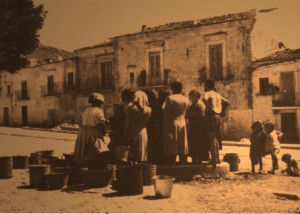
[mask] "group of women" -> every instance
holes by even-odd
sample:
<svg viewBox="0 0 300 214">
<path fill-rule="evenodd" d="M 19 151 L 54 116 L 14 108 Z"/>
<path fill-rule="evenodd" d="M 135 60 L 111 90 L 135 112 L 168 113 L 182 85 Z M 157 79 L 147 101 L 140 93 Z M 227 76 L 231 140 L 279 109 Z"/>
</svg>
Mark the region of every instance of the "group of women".
<svg viewBox="0 0 300 214">
<path fill-rule="evenodd" d="M 90 168 L 101 168 L 110 161 L 114 161 L 113 151 L 119 147 L 128 147 L 129 151 L 128 162 L 134 163 L 143 162 L 148 162 L 158 164 L 174 164 L 178 155 L 180 163 L 185 164 L 189 155 L 194 163 L 199 163 L 209 160 L 209 152 L 211 148 L 209 137 L 209 131 L 206 125 L 206 116 L 207 108 L 200 98 L 200 93 L 194 90 L 189 92 L 189 101 L 182 93 L 182 84 L 176 81 L 171 84 L 172 94 L 165 90 L 160 90 L 157 97 L 155 92 L 149 89 L 141 91 L 124 90 L 121 95 L 122 103 L 114 105 L 114 114 L 109 121 L 105 120 L 103 111 L 104 97 L 98 93 L 90 94 L 89 101 L 92 105 L 84 110 L 82 123 L 75 146 L 75 161 L 80 165 L 84 165 Z M 104 140 L 105 127 L 109 124 L 111 128 L 110 137 L 110 142 L 108 146 Z M 217 131 L 214 131 L 214 136 L 217 137 Z"/>
</svg>

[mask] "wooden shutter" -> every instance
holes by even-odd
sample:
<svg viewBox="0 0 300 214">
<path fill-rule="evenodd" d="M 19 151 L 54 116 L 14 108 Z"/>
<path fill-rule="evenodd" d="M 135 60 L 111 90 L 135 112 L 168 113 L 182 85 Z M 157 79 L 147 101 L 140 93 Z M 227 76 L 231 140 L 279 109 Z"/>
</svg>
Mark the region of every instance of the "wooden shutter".
<svg viewBox="0 0 300 214">
<path fill-rule="evenodd" d="M 209 47 L 210 66 L 210 74 L 211 78 L 215 79 L 216 80 L 222 80 L 223 78 L 223 71 L 222 54 L 222 46 L 221 44 L 219 45 L 213 45 Z"/>
</svg>

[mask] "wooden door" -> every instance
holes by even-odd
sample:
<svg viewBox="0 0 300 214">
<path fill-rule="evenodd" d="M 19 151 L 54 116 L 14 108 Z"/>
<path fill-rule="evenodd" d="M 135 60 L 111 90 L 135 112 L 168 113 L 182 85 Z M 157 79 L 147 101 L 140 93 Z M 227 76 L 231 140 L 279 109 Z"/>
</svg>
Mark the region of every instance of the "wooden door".
<svg viewBox="0 0 300 214">
<path fill-rule="evenodd" d="M 283 133 L 283 137 L 282 140 L 287 142 L 292 141 L 296 141 L 297 139 L 297 134 L 296 121 L 297 123 L 296 117 L 296 113 L 281 113 L 281 129 Z"/>
<path fill-rule="evenodd" d="M 294 73 L 292 72 L 283 72 L 285 73 L 281 73 L 281 101 L 283 106 L 291 106 L 295 105 L 295 88 Z"/>
<path fill-rule="evenodd" d="M 22 126 L 27 126 L 28 124 L 28 115 L 27 106 L 22 106 Z"/>
<path fill-rule="evenodd" d="M 3 125 L 5 126 L 9 126 L 9 116 L 8 109 L 6 106 L 3 110 Z"/>
<path fill-rule="evenodd" d="M 53 110 L 48 110 L 48 124 L 47 124 L 49 128 L 51 128 L 55 127 L 55 111 Z"/>
</svg>

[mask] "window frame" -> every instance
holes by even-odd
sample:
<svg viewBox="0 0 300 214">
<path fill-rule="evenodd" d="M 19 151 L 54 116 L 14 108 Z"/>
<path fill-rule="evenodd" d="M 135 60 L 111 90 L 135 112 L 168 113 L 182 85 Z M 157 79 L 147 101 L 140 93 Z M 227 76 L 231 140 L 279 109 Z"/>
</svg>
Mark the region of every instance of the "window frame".
<svg viewBox="0 0 300 214">
<path fill-rule="evenodd" d="M 100 86 L 101 90 L 105 90 L 109 91 L 110 90 L 114 90 L 113 72 L 113 65 L 112 61 L 108 61 L 106 62 L 101 62 L 100 67 L 100 74 L 101 78 L 100 81 Z M 106 79 L 110 80 L 108 82 L 110 83 L 106 83 Z M 106 69 L 106 68 L 111 68 L 107 70 Z M 105 67 L 108 65 L 109 65 L 109 67 Z M 106 74 L 108 70 L 108 72 L 110 73 Z M 105 79 L 104 77 L 105 75 Z"/>
<path fill-rule="evenodd" d="M 268 95 L 269 93 L 269 88 L 270 84 L 269 79 L 268 77 L 261 77 L 257 80 L 259 81 L 259 94 L 262 95 Z M 263 90 L 262 84 L 264 80 L 265 81 L 267 82 L 266 86 L 265 84 L 264 87 L 267 87 Z"/>
</svg>

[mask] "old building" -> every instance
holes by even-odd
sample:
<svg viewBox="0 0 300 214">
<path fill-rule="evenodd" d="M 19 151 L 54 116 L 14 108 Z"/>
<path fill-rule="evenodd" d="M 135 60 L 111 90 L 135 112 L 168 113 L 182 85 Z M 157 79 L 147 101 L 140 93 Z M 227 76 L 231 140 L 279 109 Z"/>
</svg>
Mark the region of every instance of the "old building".
<svg viewBox="0 0 300 214">
<path fill-rule="evenodd" d="M 295 142 L 300 139 L 300 49 L 294 50 L 286 49 L 286 50 L 278 52 L 263 58 L 259 59 L 254 62 L 253 81 L 253 120 L 269 120 L 275 123 L 276 129 L 280 130 L 284 133 L 283 137 L 283 141 L 291 141 Z"/>
<path fill-rule="evenodd" d="M 226 137 L 238 139 L 249 135 L 249 130 L 252 120 L 251 79 L 251 34 L 255 21 L 255 9 L 247 12 L 227 15 L 204 19 L 170 23 L 154 27 L 149 27 L 143 26 L 140 32 L 118 36 L 111 38 L 113 44 L 115 61 L 115 70 L 114 75 L 116 90 L 118 93 L 122 89 L 131 87 L 137 89 L 148 87 L 156 89 L 165 88 L 171 81 L 176 80 L 182 81 L 184 86 L 184 91 L 186 94 L 192 89 L 200 90 L 203 95 L 203 82 L 208 78 L 212 78 L 216 80 L 216 89 L 225 97 L 231 101 L 231 105 L 227 115 L 223 122 L 223 132 Z"/>
<path fill-rule="evenodd" d="M 1 108 L 0 115 L 0 125 L 11 126 L 34 126 L 51 127 L 73 117 L 69 117 L 72 112 L 72 105 L 66 98 L 69 89 L 75 88 L 76 71 L 74 54 L 54 48 L 48 46 L 40 45 L 33 54 L 27 56 L 30 61 L 30 66 L 22 69 L 13 74 L 6 72 L 1 72 L 0 77 L 1 98 L 0 103 Z"/>
</svg>

